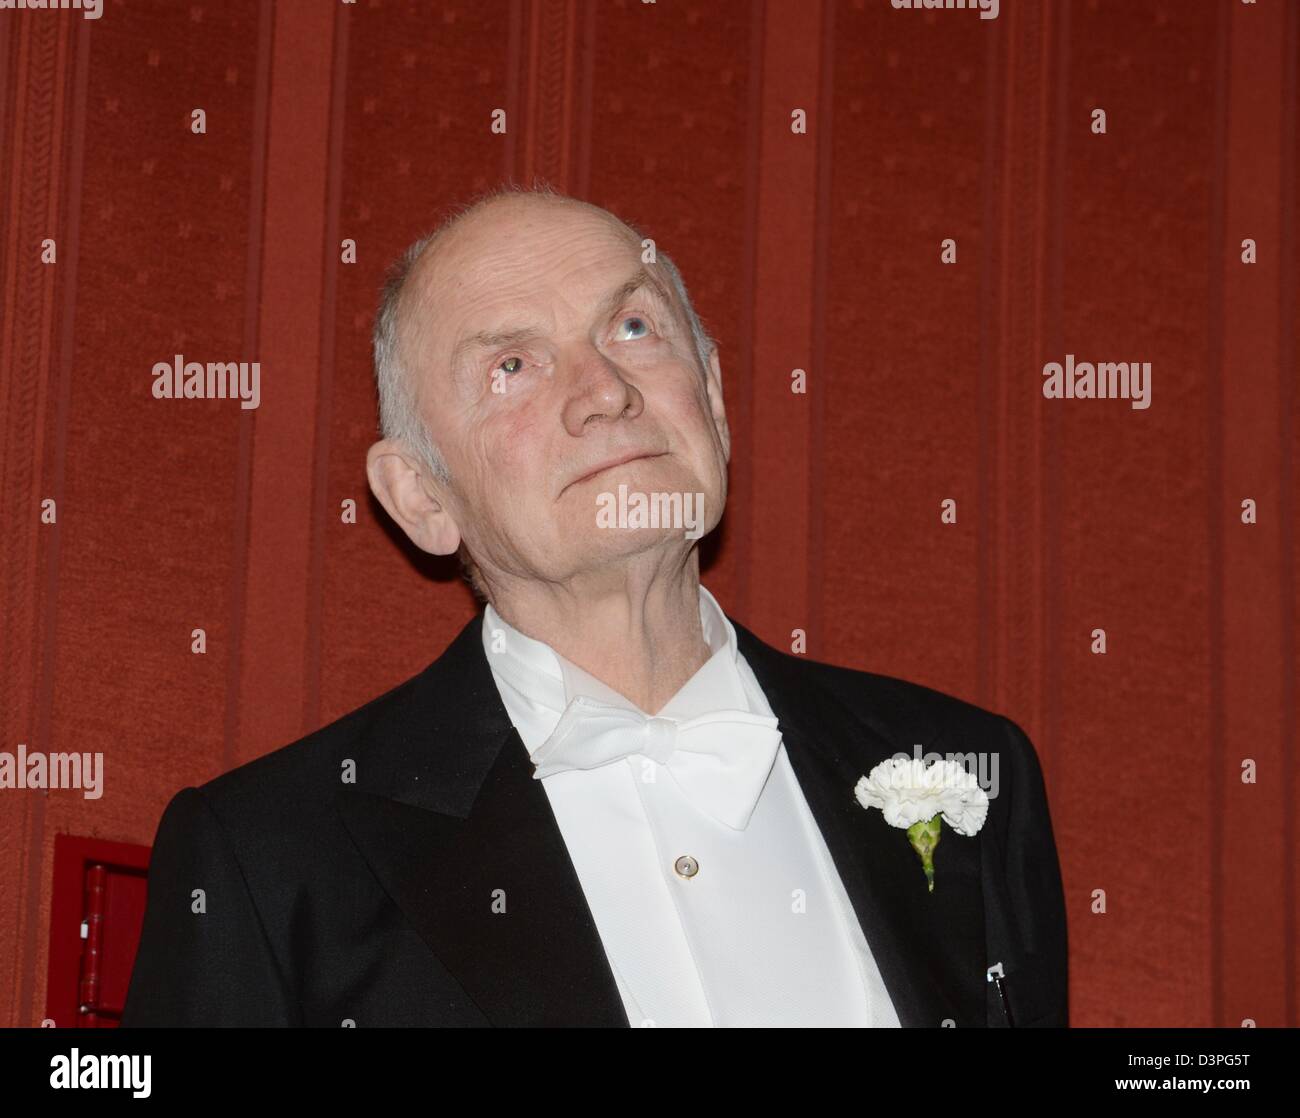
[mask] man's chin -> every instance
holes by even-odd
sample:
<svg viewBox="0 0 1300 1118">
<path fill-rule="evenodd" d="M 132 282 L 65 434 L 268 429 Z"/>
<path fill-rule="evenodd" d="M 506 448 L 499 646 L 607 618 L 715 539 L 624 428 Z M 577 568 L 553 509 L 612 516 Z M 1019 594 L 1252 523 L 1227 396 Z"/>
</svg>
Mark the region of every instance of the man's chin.
<svg viewBox="0 0 1300 1118">
<path fill-rule="evenodd" d="M 590 566 L 593 560 L 614 563 L 651 552 L 689 546 L 697 542 L 705 529 L 704 524 L 695 529 L 685 526 L 594 527 L 588 524 L 563 534 L 563 549 L 575 557 L 575 566 Z"/>
</svg>

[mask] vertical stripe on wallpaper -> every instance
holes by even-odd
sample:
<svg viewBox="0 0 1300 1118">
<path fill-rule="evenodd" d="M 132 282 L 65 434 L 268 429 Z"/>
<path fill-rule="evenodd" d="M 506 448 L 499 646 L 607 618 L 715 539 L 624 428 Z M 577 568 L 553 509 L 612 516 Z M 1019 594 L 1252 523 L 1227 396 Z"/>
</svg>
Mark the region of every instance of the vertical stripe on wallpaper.
<svg viewBox="0 0 1300 1118">
<path fill-rule="evenodd" d="M 227 635 L 225 705 L 223 724 L 223 749 L 218 772 L 224 772 L 235 766 L 241 721 L 240 700 L 240 676 L 246 600 L 253 430 L 255 411 L 241 409 L 233 504 L 230 513 L 233 525 L 231 562 L 230 615 Z M 249 173 L 247 247 L 244 283 L 244 308 L 241 352 L 256 360 L 260 305 L 266 154 L 271 75 L 271 49 L 274 15 L 274 5 L 261 6 L 258 26 Z"/>
<path fill-rule="evenodd" d="M 301 736 L 308 692 L 303 644 L 311 598 L 312 492 L 315 469 L 311 455 L 303 453 L 304 438 L 315 429 L 322 325 L 319 299 L 326 228 L 325 191 L 330 120 L 334 25 L 339 5 L 276 4 L 271 53 L 271 98 L 267 128 L 258 346 L 248 359 L 262 362 L 262 398 L 253 422 L 244 595 L 237 702 L 238 726 L 234 764 L 248 760 Z"/>
<path fill-rule="evenodd" d="M 336 326 L 341 240 L 341 213 L 343 189 L 343 154 L 347 99 L 348 32 L 353 8 L 340 6 L 335 24 L 330 92 L 330 110 L 325 191 L 325 221 L 319 345 L 320 353 L 313 454 L 312 509 L 308 613 L 306 632 L 306 687 L 302 717 L 304 733 L 317 727 L 321 720 L 324 559 L 327 525 L 335 514 L 329 491 L 331 404 L 336 363 Z"/>
<path fill-rule="evenodd" d="M 1044 640 L 1047 580 L 1042 549 L 1019 547 L 1021 539 L 1043 539 L 1056 506 L 1045 503 L 1045 479 L 1055 475 L 1040 398 L 1020 390 L 1025 370 L 1041 366 L 1052 313 L 1060 313 L 1061 288 L 1050 287 L 1052 251 L 1063 252 L 1063 245 L 1050 239 L 1060 220 L 1061 192 L 1053 192 L 1049 125 L 1053 123 L 1054 95 L 1063 78 L 1054 50 L 1056 25 L 1064 31 L 1068 8 L 1020 5 L 1007 9 L 1000 66 L 995 49 L 999 36 L 989 36 L 989 73 L 1000 77 L 999 102 L 990 97 L 989 116 L 1002 122 L 997 191 L 986 202 L 986 216 L 993 221 L 983 242 L 987 253 L 996 248 L 999 271 L 993 290 L 985 290 L 981 322 L 996 324 L 996 336 L 987 337 L 989 376 L 977 395 L 982 404 L 996 410 L 981 423 L 981 524 L 988 543 L 978 548 L 980 567 L 978 621 L 981 642 L 997 635 L 978 657 L 976 699 L 993 709 L 1017 712 L 1019 720 L 1036 728 L 1035 744 L 1050 783 L 1054 739 L 1043 732 L 1047 671 L 1052 660 Z M 1065 136 L 1068 123 L 1057 116 L 1057 135 Z M 994 266 L 987 258 L 981 270 L 991 275 Z M 1062 796 L 1061 784 L 1051 783 L 1053 795 Z M 999 214 L 990 214 L 995 198 Z M 991 122 L 987 136 L 997 135 Z"/>
<path fill-rule="evenodd" d="M 534 0 L 530 11 L 528 66 L 522 169 L 526 182 L 540 176 L 558 189 L 565 189 L 573 172 L 573 131 L 578 20 L 575 0 Z"/>
<path fill-rule="evenodd" d="M 736 541 L 750 569 L 750 627 L 763 639 L 788 651 L 791 630 L 810 627 L 810 460 L 820 449 L 811 444 L 812 397 L 826 391 L 827 376 L 815 365 L 813 343 L 818 145 L 824 124 L 819 112 L 820 68 L 822 64 L 824 4 L 765 5 L 761 123 L 762 159 L 759 172 L 757 221 L 754 227 L 756 262 L 755 316 L 753 340 L 753 438 L 765 451 L 752 462 L 750 500 L 754 503 L 747 541 Z M 800 368 L 807 374 L 807 393 L 791 393 L 791 373 Z M 806 114 L 806 135 L 791 130 L 796 109 Z M 815 656 L 823 634 L 809 631 L 808 654 Z"/>
<path fill-rule="evenodd" d="M 1235 6 L 1230 11 L 1222 237 L 1222 362 L 1215 372 L 1221 484 L 1211 495 L 1219 546 L 1222 733 L 1215 780 L 1223 785 L 1220 864 L 1232 870 L 1220 876 L 1218 924 L 1221 928 L 1216 1026 L 1236 1026 L 1249 1017 L 1262 1026 L 1283 1024 L 1287 999 L 1278 977 L 1284 973 L 1286 916 L 1284 882 L 1293 854 L 1281 845 L 1284 815 L 1293 810 L 1293 791 L 1285 787 L 1281 713 L 1284 696 L 1278 657 L 1290 603 L 1280 597 L 1283 581 L 1275 570 L 1282 520 L 1290 511 L 1279 506 L 1281 466 L 1274 410 L 1279 397 L 1279 319 L 1281 150 L 1284 13 L 1281 5 Z M 1259 262 L 1242 263 L 1242 240 L 1255 239 Z M 1257 502 L 1258 523 L 1242 524 L 1242 501 Z M 1242 765 L 1250 759 L 1257 767 L 1257 783 L 1242 783 Z M 1230 914 L 1246 912 L 1251 919 L 1232 919 Z"/>
<path fill-rule="evenodd" d="M 1002 429 L 992 401 L 992 388 L 1002 380 L 999 364 L 999 329 L 1005 325 L 997 313 L 1006 293 L 1000 286 L 1004 278 L 997 271 L 995 262 L 1007 256 L 1005 215 L 997 200 L 1008 193 L 1006 178 L 1011 128 L 1004 111 L 1011 81 L 1012 33 L 1003 28 L 1003 34 L 987 36 L 983 150 L 978 385 L 976 419 L 978 435 L 974 483 L 976 487 L 976 631 L 981 645 L 976 668 L 976 699 L 985 704 L 998 678 L 1002 648 L 999 639 L 985 647 L 997 602 L 1000 532 L 1004 509 L 995 505 L 1002 488 L 993 484 L 992 472 L 1000 458 L 1001 447 L 993 444 Z"/>
<path fill-rule="evenodd" d="M 1211 204 L 1208 233 L 1208 329 L 1207 376 L 1209 381 L 1206 480 L 1207 543 L 1209 550 L 1208 618 L 1209 712 L 1208 758 L 1210 796 L 1209 815 L 1210 999 L 1211 1027 L 1224 1025 L 1223 931 L 1220 923 L 1224 914 L 1223 883 L 1223 842 L 1226 769 L 1224 741 L 1223 554 L 1223 519 L 1230 515 L 1223 502 L 1223 444 L 1221 418 L 1213 404 L 1222 397 L 1224 316 L 1223 309 L 1226 149 L 1230 15 L 1225 5 L 1219 9 L 1216 51 Z"/>
<path fill-rule="evenodd" d="M 1063 798 L 1063 768 L 1056 763 L 1057 720 L 1059 584 L 1044 575 L 1060 554 L 1057 498 L 1051 491 L 1060 472 L 1060 416 L 1057 410 L 1041 408 L 1038 396 L 1017 390 L 1024 373 L 1061 348 L 1065 248 L 1062 231 L 1066 166 L 1069 6 L 1020 5 L 1003 8 L 1001 33 L 987 36 L 980 278 L 980 333 L 977 464 L 976 627 L 979 643 L 973 700 L 996 711 L 1011 711 L 1033 739 L 1054 804 Z M 1018 546 L 1025 538 L 1041 541 L 1037 549 Z"/>
<path fill-rule="evenodd" d="M 1297 342 L 1300 331 L 1300 308 L 1297 304 L 1300 243 L 1297 239 L 1297 159 L 1300 155 L 1300 74 L 1300 4 L 1287 4 L 1282 45 L 1284 63 L 1282 97 L 1280 224 L 1279 355 L 1279 396 L 1278 439 L 1280 448 L 1279 533 L 1278 563 L 1281 576 L 1281 598 L 1284 620 L 1280 653 L 1282 700 L 1281 713 L 1282 783 L 1289 796 L 1281 833 L 1281 847 L 1284 852 L 1297 851 L 1295 791 L 1298 786 L 1297 758 L 1297 713 L 1296 564 L 1296 416 L 1298 368 Z M 1291 856 L 1284 881 L 1285 1019 L 1286 1027 L 1300 1026 L 1300 974 L 1297 969 L 1300 929 L 1298 925 L 1300 859 Z"/>
<path fill-rule="evenodd" d="M 512 0 L 509 11 L 507 51 L 509 62 L 506 79 L 505 104 L 508 122 L 522 121 L 521 99 L 523 95 L 523 59 L 525 55 L 526 14 L 524 10 L 525 0 Z M 502 155 L 502 174 L 505 181 L 515 181 L 521 163 L 520 142 L 519 136 L 523 129 L 510 126 Z"/>
<path fill-rule="evenodd" d="M 53 683 L 59 560 L 59 524 L 40 525 L 39 502 L 51 497 L 63 513 L 66 430 L 72 366 L 90 30 L 80 21 L 24 21 L 11 32 L 5 84 L 12 93 L 9 147 L 5 240 L 4 305 L 9 311 L 0 350 L 5 376 L 3 475 L 0 496 L 5 512 L 5 538 L 0 711 L 6 746 L 48 741 L 53 718 Z M 38 1019 L 36 1004 L 42 929 L 46 926 L 41 902 L 45 863 L 45 796 L 26 797 L 22 813 L 7 814 L 2 836 L 7 848 L 20 851 L 20 865 L 6 871 L 5 884 L 21 896 L 13 927 L 23 942 L 0 941 L 12 954 L 18 978 L 10 1022 Z M 56 240 L 59 267 L 45 266 L 38 257 L 43 238 Z"/>
<path fill-rule="evenodd" d="M 226 699 L 223 723 L 223 749 L 218 772 L 228 771 L 236 762 L 241 716 L 240 670 L 246 605 L 253 427 L 255 411 L 241 409 L 234 500 L 230 513 L 233 524 L 232 539 L 230 606 L 226 656 Z M 247 245 L 244 284 L 244 306 L 241 353 L 256 359 L 260 303 L 267 136 L 271 75 L 271 51 L 274 11 L 273 5 L 262 5 L 258 25 L 249 174 Z"/>
<path fill-rule="evenodd" d="M 1041 635 L 1037 643 L 1039 671 L 1037 711 L 1040 730 L 1035 741 L 1054 802 L 1063 803 L 1068 785 L 1064 754 L 1056 756 L 1051 744 L 1060 740 L 1063 680 L 1061 655 L 1064 593 L 1061 580 L 1047 573 L 1060 571 L 1063 552 L 1063 527 L 1057 511 L 1062 507 L 1062 414 L 1058 408 L 1041 409 L 1039 470 L 1041 511 L 1035 517 L 1040 529 L 1037 568 L 1043 583 L 1037 627 Z M 1043 143 L 1050 151 L 1050 164 L 1046 170 L 1046 198 L 1045 289 L 1042 333 L 1036 366 L 1045 354 L 1064 353 L 1065 219 L 1067 189 L 1069 122 L 1071 0 L 1050 6 L 1044 25 L 1045 56 L 1051 77 L 1044 90 L 1046 136 Z M 1055 827 L 1060 833 L 1062 812 L 1058 809 Z"/>
<path fill-rule="evenodd" d="M 724 511 L 721 538 L 732 540 L 721 563 L 730 565 L 734 599 L 729 610 L 753 628 L 752 603 L 752 524 L 755 518 L 754 473 L 755 324 L 757 316 L 757 254 L 763 130 L 762 105 L 764 82 L 764 47 L 766 36 L 766 4 L 755 4 L 752 9 L 747 50 L 748 79 L 745 97 L 743 248 L 740 269 L 741 298 L 731 354 L 725 348 L 727 339 L 719 339 L 726 410 L 732 440 L 727 507 Z"/>
<path fill-rule="evenodd" d="M 812 321 L 812 369 L 822 373 L 819 379 L 829 384 L 826 315 L 832 229 L 833 144 L 835 0 L 826 0 L 821 35 L 820 84 L 817 93 L 815 125 L 811 138 L 815 145 L 814 253 L 811 279 Z M 823 623 L 826 596 L 823 560 L 825 543 L 824 462 L 826 391 L 813 391 L 807 396 L 809 461 L 807 474 L 808 502 L 806 622 L 803 626 L 809 634 L 809 654 L 820 658 L 828 654 Z"/>
<path fill-rule="evenodd" d="M 71 408 L 82 212 L 85 174 L 85 143 L 87 126 L 91 33 L 84 27 L 73 31 L 75 59 L 69 111 L 70 127 L 66 147 L 66 192 L 61 225 L 64 264 L 61 273 L 57 359 L 58 379 L 53 392 L 55 408 L 51 451 L 46 458 L 50 491 L 61 496 L 65 493 L 69 415 Z M 41 680 L 35 735 L 38 741 L 54 740 L 54 696 L 61 535 L 56 531 L 50 535 L 45 556 Z M 33 996 L 28 1000 L 25 986 L 23 1001 L 29 1020 L 40 1017 L 39 1004 L 44 1002 L 43 979 L 46 971 L 48 944 L 29 931 L 29 948 L 37 975 L 27 978 Z M 33 862 L 43 866 L 43 845 L 53 840 L 41 822 L 41 843 L 33 846 Z M 32 910 L 44 892 L 40 874 L 34 872 L 30 881 Z M 49 927 L 48 907 L 41 907 L 40 933 Z M 37 836 L 35 818 L 30 835 Z M 39 813 L 44 814 L 44 800 Z"/>
<path fill-rule="evenodd" d="M 574 125 L 576 150 L 573 157 L 573 168 L 570 180 L 570 193 L 585 199 L 591 196 L 592 137 L 596 70 L 597 0 L 584 0 L 579 10 L 578 18 L 580 38 L 576 65 L 578 76 L 578 97 Z"/>
</svg>

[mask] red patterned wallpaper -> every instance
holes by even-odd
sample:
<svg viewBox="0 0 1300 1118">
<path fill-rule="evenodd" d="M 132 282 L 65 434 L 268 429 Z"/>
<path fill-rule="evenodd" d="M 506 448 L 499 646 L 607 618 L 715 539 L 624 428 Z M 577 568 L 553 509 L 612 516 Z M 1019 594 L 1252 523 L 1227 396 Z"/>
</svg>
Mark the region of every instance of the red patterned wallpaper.
<svg viewBox="0 0 1300 1118">
<path fill-rule="evenodd" d="M 479 3 L 402 0 L 105 0 L 98 20 L 74 11 L 0 11 L 1 434 L 0 750 L 103 751 L 104 792 L 0 790 L 0 1024 L 35 1025 L 43 1010 L 54 835 L 63 832 L 148 844 L 168 797 L 341 715 L 426 665 L 474 611 L 453 564 L 429 562 L 403 543 L 367 493 L 363 459 L 376 427 L 367 332 L 384 266 L 453 204 L 498 181 L 542 178 L 645 227 L 677 260 L 721 351 L 734 443 L 731 498 L 720 535 L 705 542 L 705 581 L 732 615 L 778 646 L 803 627 L 812 657 L 903 676 L 1006 713 L 1029 732 L 1044 763 L 1070 914 L 1072 1022 L 1079 1025 L 1297 1025 L 1296 642 L 1298 3 L 1281 0 L 1002 0 L 996 20 L 967 11 L 897 11 L 888 0 L 505 0 Z M 261 403 L 153 398 L 151 368 L 176 356 L 261 363 Z M 1069 362 L 1150 362 L 1149 402 L 1044 398 L 1043 366 Z M 808 373 L 807 395 L 788 391 L 794 368 Z"/>
</svg>

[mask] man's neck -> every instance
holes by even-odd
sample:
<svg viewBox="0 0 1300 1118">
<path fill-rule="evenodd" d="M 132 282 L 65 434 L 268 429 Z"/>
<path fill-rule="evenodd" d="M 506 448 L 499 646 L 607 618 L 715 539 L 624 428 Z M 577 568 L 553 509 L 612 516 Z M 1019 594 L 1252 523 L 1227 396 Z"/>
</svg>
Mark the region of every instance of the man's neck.
<svg viewBox="0 0 1300 1118">
<path fill-rule="evenodd" d="M 590 589 L 590 593 L 570 587 L 538 593 L 496 593 L 492 608 L 515 629 L 550 646 L 554 651 L 633 702 L 643 713 L 656 714 L 712 655 L 702 631 L 697 560 L 693 559 L 674 577 Z"/>
</svg>

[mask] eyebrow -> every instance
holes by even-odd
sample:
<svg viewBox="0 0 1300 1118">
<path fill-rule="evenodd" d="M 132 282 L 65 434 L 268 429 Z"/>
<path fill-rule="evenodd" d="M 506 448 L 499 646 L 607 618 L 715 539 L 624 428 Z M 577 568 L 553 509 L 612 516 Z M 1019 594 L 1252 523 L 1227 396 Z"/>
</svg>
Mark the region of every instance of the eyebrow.
<svg viewBox="0 0 1300 1118">
<path fill-rule="evenodd" d="M 454 347 L 451 359 L 452 370 L 460 369 L 463 361 L 471 352 L 520 343 L 538 336 L 541 331 L 529 326 L 520 326 L 497 331 L 479 331 L 461 338 Z M 643 289 L 647 289 L 667 307 L 672 308 L 672 302 L 661 282 L 646 267 L 641 267 L 623 283 L 606 296 L 597 310 L 596 318 L 602 319 L 614 314 L 626 300 Z"/>
</svg>

